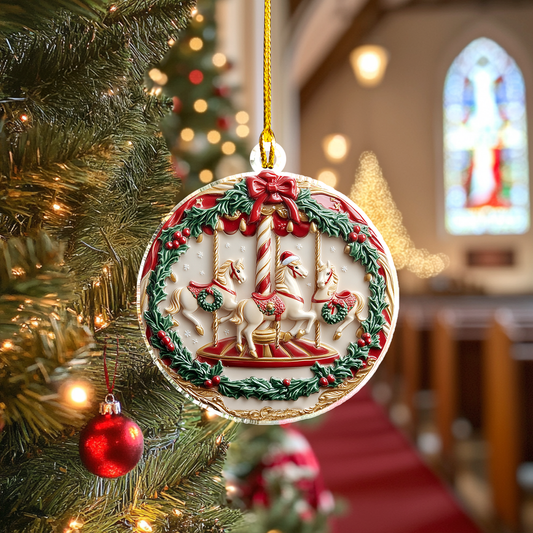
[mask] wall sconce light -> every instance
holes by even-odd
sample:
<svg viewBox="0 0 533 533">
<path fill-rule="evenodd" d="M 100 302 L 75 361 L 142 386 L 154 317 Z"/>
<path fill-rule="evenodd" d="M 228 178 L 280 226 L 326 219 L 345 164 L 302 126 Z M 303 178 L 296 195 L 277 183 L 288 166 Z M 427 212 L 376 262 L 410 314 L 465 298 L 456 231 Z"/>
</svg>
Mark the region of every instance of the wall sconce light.
<svg viewBox="0 0 533 533">
<path fill-rule="evenodd" d="M 375 87 L 380 83 L 384 75 L 388 63 L 389 55 L 386 49 L 380 46 L 374 45 L 366 45 L 355 48 L 350 54 L 350 61 L 357 80 L 362 87 Z"/>
<path fill-rule="evenodd" d="M 330 162 L 337 163 L 343 162 L 348 153 L 350 145 L 350 141 L 345 135 L 339 134 L 332 134 L 325 137 L 322 142 L 323 149 L 326 157 Z"/>
</svg>

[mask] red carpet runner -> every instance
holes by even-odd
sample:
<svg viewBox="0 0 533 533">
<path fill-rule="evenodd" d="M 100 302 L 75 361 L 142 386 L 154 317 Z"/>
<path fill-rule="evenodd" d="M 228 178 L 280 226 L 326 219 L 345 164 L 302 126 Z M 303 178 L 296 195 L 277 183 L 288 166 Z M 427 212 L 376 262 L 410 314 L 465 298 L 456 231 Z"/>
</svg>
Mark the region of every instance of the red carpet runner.
<svg viewBox="0 0 533 533">
<path fill-rule="evenodd" d="M 340 495 L 349 501 L 350 509 L 347 515 L 334 519 L 332 533 L 480 533 L 480 530 L 464 512 L 449 490 L 423 462 L 407 439 L 392 425 L 383 409 L 372 400 L 368 386 L 353 398 L 324 416 L 325 420 L 318 427 L 300 426 L 318 457 L 326 485 L 334 494 Z"/>
</svg>

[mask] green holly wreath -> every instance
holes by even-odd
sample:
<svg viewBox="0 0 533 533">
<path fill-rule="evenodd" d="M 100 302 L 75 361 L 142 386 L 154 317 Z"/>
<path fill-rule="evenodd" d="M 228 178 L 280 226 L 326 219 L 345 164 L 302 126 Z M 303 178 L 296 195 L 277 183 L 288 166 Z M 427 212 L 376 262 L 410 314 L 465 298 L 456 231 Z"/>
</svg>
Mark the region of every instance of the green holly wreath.
<svg viewBox="0 0 533 533">
<path fill-rule="evenodd" d="M 204 289 L 200 291 L 197 297 L 197 302 L 199 306 L 204 310 L 208 312 L 212 312 L 216 311 L 222 307 L 223 301 L 223 297 L 219 290 L 213 287 L 209 289 Z M 208 296 L 214 296 L 214 300 L 211 304 L 207 300 Z"/>
<path fill-rule="evenodd" d="M 321 313 L 323 318 L 327 324 L 332 325 L 336 324 L 344 320 L 348 314 L 348 306 L 341 302 L 336 303 L 331 304 L 333 308 L 331 310 L 327 302 L 323 305 Z M 333 309 L 335 309 L 335 313 L 333 313 Z"/>
<path fill-rule="evenodd" d="M 296 203 L 299 210 L 305 214 L 309 222 L 314 222 L 320 233 L 343 239 L 348 247 L 348 255 L 356 262 L 360 262 L 371 277 L 369 282 L 370 296 L 368 300 L 369 315 L 361 324 L 363 331 L 371 335 L 371 341 L 363 346 L 353 341 L 347 348 L 347 354 L 338 358 L 332 365 L 326 366 L 316 363 L 311 367 L 312 377 L 291 379 L 289 384 L 276 376 L 268 379 L 253 377 L 233 381 L 223 374 L 224 368 L 220 361 L 213 365 L 199 362 L 183 344 L 173 327 L 171 315 L 164 316 L 158 306 L 167 296 L 165 292 L 165 281 L 172 273 L 172 266 L 190 247 L 185 243 L 176 248 L 165 245 L 173 239 L 174 232 L 185 230 L 193 239 L 203 233 L 205 226 L 214 229 L 220 217 L 227 215 L 234 216 L 237 211 L 249 215 L 255 202 L 249 197 L 245 178 L 218 198 L 214 206 L 206 209 L 195 206 L 184 212 L 182 220 L 177 226 L 166 228 L 159 237 L 162 244 L 158 253 L 158 263 L 151 273 L 146 291 L 148 296 L 148 308 L 144 315 L 145 321 L 151 332 L 150 345 L 158 350 L 160 358 L 168 362 L 170 367 L 184 379 L 196 386 L 211 386 L 215 377 L 219 393 L 227 397 L 236 398 L 242 397 L 263 400 L 293 400 L 319 392 L 321 386 L 336 387 L 346 379 L 352 378 L 359 369 L 365 366 L 371 348 L 380 348 L 380 333 L 385 325 L 384 310 L 388 305 L 385 299 L 386 285 L 384 277 L 379 273 L 379 255 L 377 250 L 370 242 L 370 232 L 367 226 L 358 223 L 361 234 L 365 235 L 363 242 L 353 241 L 349 236 L 353 231 L 354 224 L 346 214 L 330 211 L 312 198 L 310 190 L 304 187 L 300 190 Z"/>
</svg>

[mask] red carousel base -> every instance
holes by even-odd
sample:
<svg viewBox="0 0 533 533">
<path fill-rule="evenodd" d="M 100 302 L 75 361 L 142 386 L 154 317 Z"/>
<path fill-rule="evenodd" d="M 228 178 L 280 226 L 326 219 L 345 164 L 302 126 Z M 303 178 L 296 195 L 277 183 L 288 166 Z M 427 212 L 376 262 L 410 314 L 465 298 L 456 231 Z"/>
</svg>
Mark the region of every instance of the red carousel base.
<svg viewBox="0 0 533 533">
<path fill-rule="evenodd" d="M 258 357 L 254 358 L 250 355 L 248 345 L 244 344 L 244 351 L 241 355 L 236 348 L 236 337 L 220 339 L 216 345 L 208 344 L 197 350 L 197 357 L 200 362 L 206 362 L 212 365 L 220 361 L 227 367 L 258 367 L 262 368 L 275 367 L 290 367 L 311 366 L 316 362 L 323 364 L 330 364 L 339 357 L 338 351 L 323 343 L 317 348 L 314 342 L 303 338 L 281 342 L 278 349 L 274 343 L 255 345 Z"/>
</svg>

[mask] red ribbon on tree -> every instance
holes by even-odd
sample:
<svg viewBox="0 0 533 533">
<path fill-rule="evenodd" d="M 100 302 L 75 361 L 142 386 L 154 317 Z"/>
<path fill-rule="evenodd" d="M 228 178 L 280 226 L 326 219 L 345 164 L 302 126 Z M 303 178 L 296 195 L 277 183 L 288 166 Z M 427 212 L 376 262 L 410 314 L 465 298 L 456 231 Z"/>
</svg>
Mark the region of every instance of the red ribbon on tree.
<svg viewBox="0 0 533 533">
<path fill-rule="evenodd" d="M 251 224 L 259 220 L 262 204 L 270 204 L 283 203 L 287 208 L 292 219 L 298 223 L 300 222 L 300 218 L 297 206 L 295 202 L 298 195 L 298 189 L 295 178 L 288 176 L 281 176 L 271 171 L 264 170 L 256 176 L 247 178 L 247 186 L 250 197 L 255 200 L 249 219 Z"/>
</svg>

